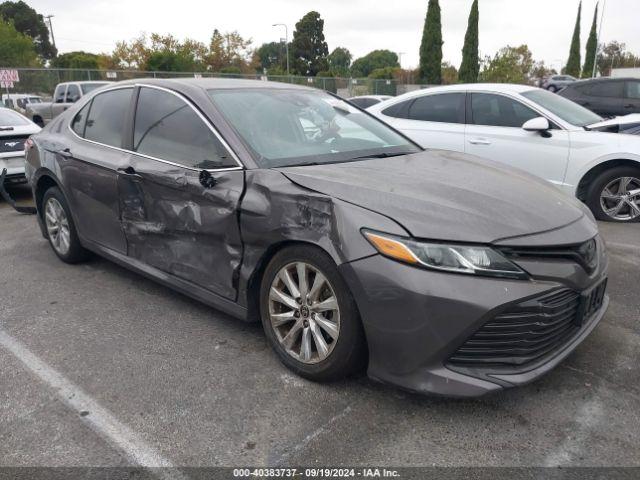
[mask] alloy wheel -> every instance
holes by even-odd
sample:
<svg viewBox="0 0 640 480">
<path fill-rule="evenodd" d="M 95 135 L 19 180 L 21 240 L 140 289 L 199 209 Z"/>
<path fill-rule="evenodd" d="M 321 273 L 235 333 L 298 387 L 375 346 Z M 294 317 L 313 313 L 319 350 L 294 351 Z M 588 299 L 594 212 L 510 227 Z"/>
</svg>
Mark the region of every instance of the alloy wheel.
<svg viewBox="0 0 640 480">
<path fill-rule="evenodd" d="M 630 221 L 640 217 L 640 179 L 633 177 L 620 177 L 609 182 L 600 194 L 600 204 L 603 211 L 611 218 L 618 221 Z"/>
<path fill-rule="evenodd" d="M 65 256 L 69 251 L 71 242 L 69 222 L 65 211 L 59 201 L 56 198 L 52 197 L 47 200 L 45 207 L 45 223 L 48 235 L 51 241 L 51 244 L 58 254 Z"/>
<path fill-rule="evenodd" d="M 335 292 L 328 279 L 316 268 L 306 262 L 295 262 L 282 267 L 273 280 L 269 293 L 269 318 L 274 332 L 279 343 L 290 356 L 305 364 L 313 364 L 325 360 L 334 349 L 340 332 L 340 310 Z"/>
</svg>

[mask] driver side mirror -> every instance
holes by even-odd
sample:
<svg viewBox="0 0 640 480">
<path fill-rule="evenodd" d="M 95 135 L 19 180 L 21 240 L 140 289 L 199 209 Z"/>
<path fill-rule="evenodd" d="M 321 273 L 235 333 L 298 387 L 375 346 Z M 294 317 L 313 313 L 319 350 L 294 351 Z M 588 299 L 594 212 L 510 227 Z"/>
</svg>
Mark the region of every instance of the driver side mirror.
<svg viewBox="0 0 640 480">
<path fill-rule="evenodd" d="M 526 131 L 532 132 L 536 132 L 540 133 L 543 137 L 547 138 L 551 136 L 549 132 L 551 127 L 549 122 L 546 118 L 542 117 L 536 117 L 526 122 L 522 125 L 522 129 Z"/>
</svg>

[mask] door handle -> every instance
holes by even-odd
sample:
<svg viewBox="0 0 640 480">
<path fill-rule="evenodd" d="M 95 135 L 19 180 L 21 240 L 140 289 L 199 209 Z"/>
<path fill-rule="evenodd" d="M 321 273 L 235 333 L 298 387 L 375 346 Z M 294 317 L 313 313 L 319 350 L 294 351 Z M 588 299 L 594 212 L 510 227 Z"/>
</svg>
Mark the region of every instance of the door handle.
<svg viewBox="0 0 640 480">
<path fill-rule="evenodd" d="M 469 140 L 469 143 L 475 145 L 491 145 L 491 143 L 489 140 L 481 138 L 476 138 L 478 139 L 473 139 Z"/>
<path fill-rule="evenodd" d="M 66 148 L 62 150 L 58 150 L 56 153 L 61 156 L 65 158 L 70 158 L 73 156 L 69 148 Z"/>
<path fill-rule="evenodd" d="M 117 171 L 126 175 L 137 175 L 137 173 L 135 169 L 131 166 L 126 166 L 128 167 L 121 167 L 117 169 Z"/>
</svg>

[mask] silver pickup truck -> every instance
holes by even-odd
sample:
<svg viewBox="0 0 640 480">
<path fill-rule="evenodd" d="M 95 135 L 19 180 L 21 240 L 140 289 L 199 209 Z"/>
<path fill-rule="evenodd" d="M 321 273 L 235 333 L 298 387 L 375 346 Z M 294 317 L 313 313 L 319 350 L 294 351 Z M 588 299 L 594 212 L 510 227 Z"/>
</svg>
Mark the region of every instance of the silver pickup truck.
<svg viewBox="0 0 640 480">
<path fill-rule="evenodd" d="M 83 81 L 79 82 L 66 82 L 58 84 L 55 89 L 52 102 L 46 102 L 28 105 L 25 115 L 42 128 L 54 118 L 64 111 L 83 96 L 96 89 L 109 84 L 112 82 L 98 81 Z"/>
</svg>

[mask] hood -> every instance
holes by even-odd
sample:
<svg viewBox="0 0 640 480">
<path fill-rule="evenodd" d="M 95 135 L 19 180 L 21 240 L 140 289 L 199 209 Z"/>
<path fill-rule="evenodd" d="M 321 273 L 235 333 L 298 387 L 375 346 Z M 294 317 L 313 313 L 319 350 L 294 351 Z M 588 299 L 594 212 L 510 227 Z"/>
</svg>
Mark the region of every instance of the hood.
<svg viewBox="0 0 640 480">
<path fill-rule="evenodd" d="M 612 119 L 606 120 L 589 125 L 585 128 L 592 130 L 611 132 L 616 133 L 627 133 L 636 134 L 640 133 L 640 114 L 630 114 L 624 116 L 616 117 Z"/>
<path fill-rule="evenodd" d="M 576 222 L 585 216 L 576 199 L 568 197 L 555 187 L 522 171 L 505 167 L 493 162 L 458 153 L 432 150 L 405 156 L 326 165 L 279 168 L 293 182 L 307 188 L 371 210 L 393 219 L 405 228 L 412 236 L 425 239 L 485 243 L 555 230 Z"/>
</svg>

